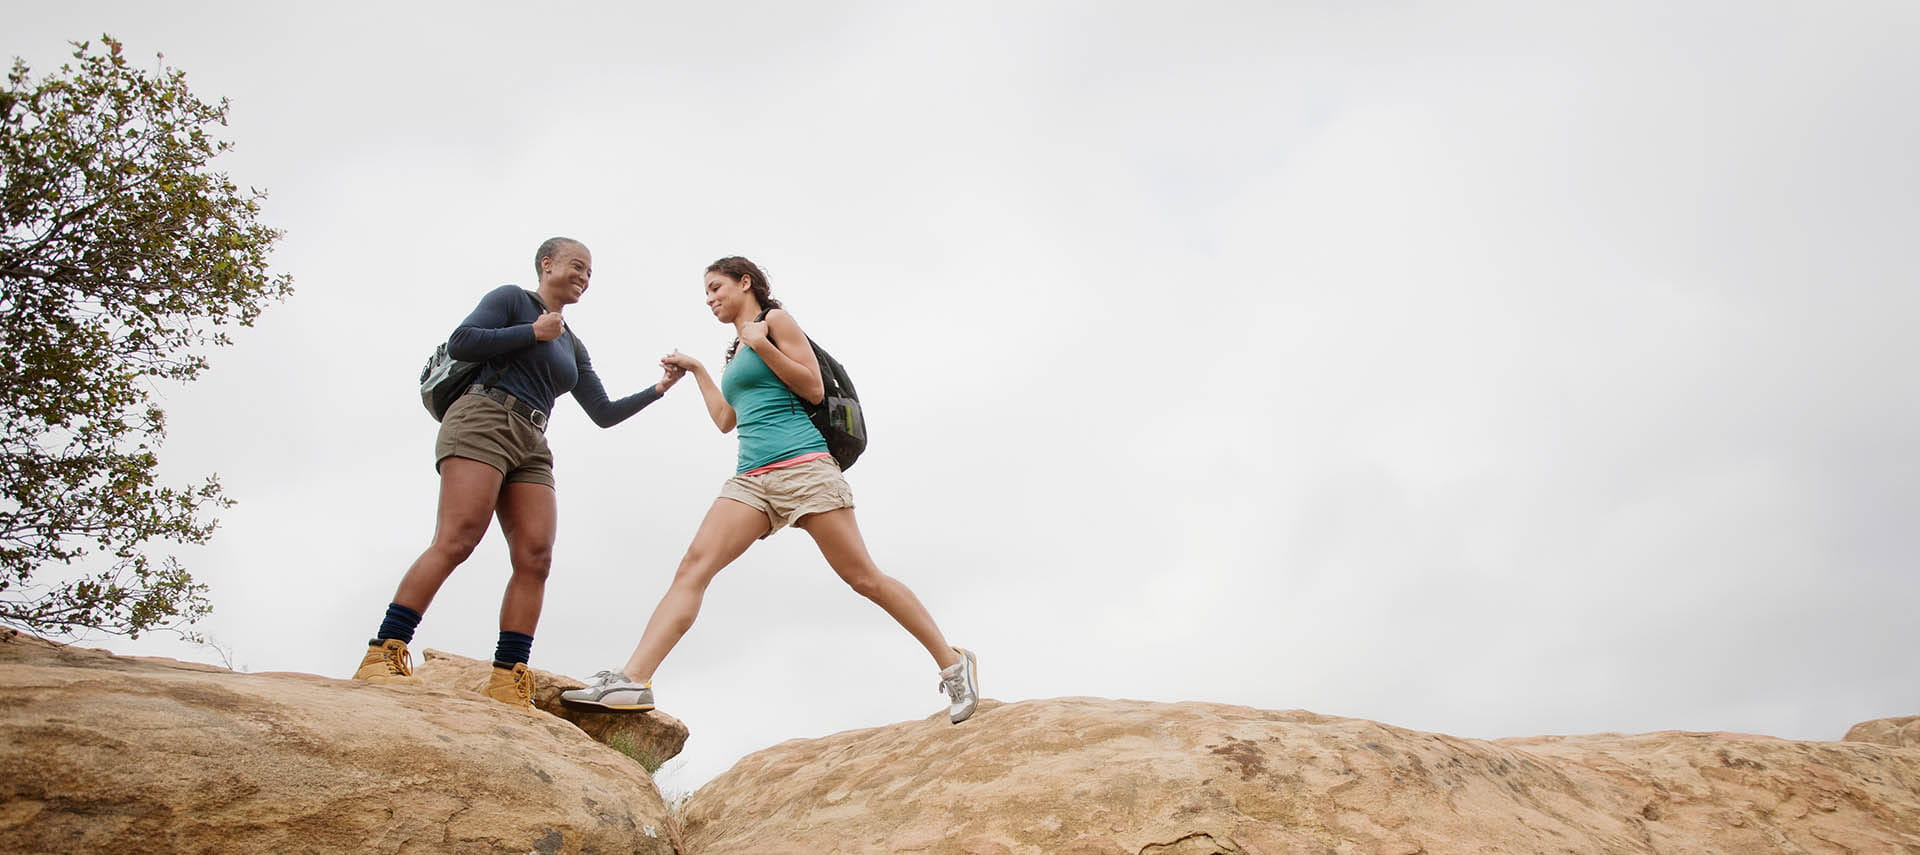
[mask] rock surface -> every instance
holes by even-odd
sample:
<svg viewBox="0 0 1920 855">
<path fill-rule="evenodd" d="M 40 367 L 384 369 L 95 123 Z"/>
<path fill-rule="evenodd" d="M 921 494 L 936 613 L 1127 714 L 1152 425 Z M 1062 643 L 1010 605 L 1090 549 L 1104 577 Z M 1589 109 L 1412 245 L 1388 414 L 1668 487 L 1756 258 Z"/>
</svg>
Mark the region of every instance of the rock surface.
<svg viewBox="0 0 1920 855">
<path fill-rule="evenodd" d="M 577 679 L 532 668 L 535 678 L 534 705 L 544 712 L 573 723 L 596 741 L 613 746 L 653 770 L 680 753 L 689 735 L 687 726 L 678 719 L 657 710 L 642 713 L 596 711 L 566 704 L 560 697 L 561 692 L 586 685 Z M 491 663 L 428 648 L 415 673 L 425 684 L 448 689 L 476 691 L 486 683 L 492 669 Z"/>
<path fill-rule="evenodd" d="M 420 686 L 383 686 L 297 674 L 244 674 L 166 659 L 120 657 L 18 635 L 0 646 L 0 852 L 240 853 L 674 853 L 666 807 L 648 775 L 634 761 L 588 738 L 572 724 L 465 693 Z"/>
<path fill-rule="evenodd" d="M 1847 741 L 1865 742 L 1904 748 L 1920 748 L 1920 715 L 1874 720 L 1854 725 L 1843 738 Z"/>
<path fill-rule="evenodd" d="M 942 714 L 920 721 L 784 743 L 751 755 L 695 793 L 686 808 L 684 839 L 693 853 L 965 853 L 969 855 L 1253 855 L 1257 853 L 1436 855 L 1443 853 L 1920 853 L 1920 750 L 1853 742 L 1799 742 L 1742 734 L 1672 732 L 1484 741 L 1411 731 L 1361 720 L 1205 703 L 1168 704 L 1079 698 L 1001 704 L 989 701 L 970 722 L 952 727 Z"/>
</svg>

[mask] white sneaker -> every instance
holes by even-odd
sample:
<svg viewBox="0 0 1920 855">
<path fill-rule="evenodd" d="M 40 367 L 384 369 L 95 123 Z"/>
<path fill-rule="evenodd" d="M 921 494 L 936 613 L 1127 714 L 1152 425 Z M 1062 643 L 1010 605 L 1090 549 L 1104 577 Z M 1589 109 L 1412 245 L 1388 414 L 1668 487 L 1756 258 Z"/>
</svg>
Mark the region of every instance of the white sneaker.
<svg viewBox="0 0 1920 855">
<path fill-rule="evenodd" d="M 601 671 L 594 675 L 587 687 L 561 692 L 561 698 L 568 702 L 612 710 L 631 711 L 646 711 L 656 709 L 650 681 L 646 683 L 636 683 L 629 680 L 624 673 L 616 671 Z"/>
<path fill-rule="evenodd" d="M 951 701 L 949 712 L 951 722 L 957 724 L 967 720 L 976 710 L 979 698 L 976 657 L 974 653 L 966 649 L 955 647 L 955 651 L 961 655 L 961 661 L 942 670 L 940 689 L 948 695 Z"/>
</svg>

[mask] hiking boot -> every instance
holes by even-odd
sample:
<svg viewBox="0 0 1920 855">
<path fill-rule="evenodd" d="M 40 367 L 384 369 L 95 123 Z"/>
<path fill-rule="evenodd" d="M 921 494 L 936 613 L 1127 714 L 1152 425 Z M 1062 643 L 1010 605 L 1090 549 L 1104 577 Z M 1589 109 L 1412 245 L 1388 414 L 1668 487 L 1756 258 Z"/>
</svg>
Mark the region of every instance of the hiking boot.
<svg viewBox="0 0 1920 855">
<path fill-rule="evenodd" d="M 646 711 L 656 709 L 650 681 L 643 683 L 635 683 L 628 679 L 624 673 L 613 671 L 601 671 L 594 675 L 586 687 L 562 692 L 561 697 L 568 702 L 611 710 L 628 711 Z"/>
<path fill-rule="evenodd" d="M 955 651 L 961 655 L 961 661 L 941 671 L 940 690 L 946 693 L 951 701 L 949 712 L 951 722 L 957 724 L 966 720 L 975 712 L 979 699 L 976 657 L 972 651 L 955 647 Z"/>
<path fill-rule="evenodd" d="M 534 677 L 526 663 L 516 663 L 510 670 L 495 663 L 485 686 L 481 688 L 481 693 L 495 700 L 520 708 L 533 709 Z"/>
<path fill-rule="evenodd" d="M 395 639 L 376 639 L 369 642 L 369 648 L 352 679 L 373 682 L 416 682 L 410 660 L 410 653 L 405 642 Z"/>
</svg>

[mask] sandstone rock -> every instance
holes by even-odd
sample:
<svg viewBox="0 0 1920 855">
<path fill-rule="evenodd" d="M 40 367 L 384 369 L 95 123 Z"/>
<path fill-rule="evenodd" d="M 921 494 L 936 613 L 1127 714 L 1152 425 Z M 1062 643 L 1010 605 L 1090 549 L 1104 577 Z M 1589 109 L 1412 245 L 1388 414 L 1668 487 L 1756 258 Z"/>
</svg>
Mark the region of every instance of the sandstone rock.
<svg viewBox="0 0 1920 855">
<path fill-rule="evenodd" d="M 1920 748 L 1920 715 L 1867 721 L 1855 725 L 1846 732 L 1845 741 L 1873 743 L 1904 748 Z"/>
<path fill-rule="evenodd" d="M 1411 731 L 1361 720 L 1205 703 L 1170 704 L 1067 698 L 1006 704 L 988 701 L 970 722 L 949 726 L 944 716 L 784 744 L 750 755 L 694 794 L 686 808 L 684 839 L 695 853 L 918 853 L 1124 855 L 1511 853 L 1920 853 L 1920 750 L 1855 743 L 1810 743 L 1724 733 L 1669 733 L 1484 741 Z"/>
<path fill-rule="evenodd" d="M 639 766 L 550 715 L 514 709 L 476 696 L 420 686 L 383 686 L 297 674 L 244 674 L 165 659 L 129 658 L 17 636 L 0 649 L 0 851 L 30 853 L 515 853 L 676 853 L 666 808 L 651 780 Z"/>
<path fill-rule="evenodd" d="M 642 713 L 596 711 L 567 704 L 559 698 L 562 691 L 585 686 L 582 681 L 533 668 L 535 678 L 534 706 L 552 715 L 573 723 L 595 740 L 612 746 L 639 761 L 651 771 L 680 753 L 689 735 L 687 726 L 677 719 L 657 710 Z M 425 684 L 450 689 L 476 691 L 485 684 L 492 669 L 491 663 L 428 648 L 416 673 Z"/>
</svg>

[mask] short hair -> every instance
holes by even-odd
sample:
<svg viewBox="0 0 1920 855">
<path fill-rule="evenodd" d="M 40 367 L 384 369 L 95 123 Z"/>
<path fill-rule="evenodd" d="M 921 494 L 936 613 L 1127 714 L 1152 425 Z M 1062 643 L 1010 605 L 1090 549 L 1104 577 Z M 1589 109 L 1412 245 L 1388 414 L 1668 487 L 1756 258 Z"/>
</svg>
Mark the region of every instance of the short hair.
<svg viewBox="0 0 1920 855">
<path fill-rule="evenodd" d="M 540 262 L 544 259 L 552 257 L 564 246 L 568 245 L 577 246 L 585 250 L 585 245 L 581 242 L 571 238 L 560 236 L 554 236 L 542 242 L 536 252 L 535 261 L 536 283 L 541 273 Z"/>
</svg>

